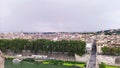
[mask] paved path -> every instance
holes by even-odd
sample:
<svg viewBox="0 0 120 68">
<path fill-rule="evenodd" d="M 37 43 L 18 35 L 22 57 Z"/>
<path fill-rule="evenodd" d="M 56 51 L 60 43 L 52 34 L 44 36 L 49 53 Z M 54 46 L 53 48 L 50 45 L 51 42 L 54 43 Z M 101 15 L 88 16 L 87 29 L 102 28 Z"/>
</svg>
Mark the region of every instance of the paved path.
<svg viewBox="0 0 120 68">
<path fill-rule="evenodd" d="M 86 68 L 96 68 L 96 47 L 95 40 L 92 45 L 92 50 L 91 54 L 90 59 Z"/>
</svg>

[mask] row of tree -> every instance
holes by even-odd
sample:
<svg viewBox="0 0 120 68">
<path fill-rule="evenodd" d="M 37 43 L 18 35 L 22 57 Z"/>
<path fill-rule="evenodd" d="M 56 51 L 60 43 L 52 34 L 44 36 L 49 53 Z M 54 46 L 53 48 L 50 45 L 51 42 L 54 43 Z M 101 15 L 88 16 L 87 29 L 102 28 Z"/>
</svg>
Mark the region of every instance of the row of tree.
<svg viewBox="0 0 120 68">
<path fill-rule="evenodd" d="M 8 49 L 13 51 L 16 52 L 22 52 L 22 50 L 29 50 L 35 53 L 36 54 L 41 51 L 44 52 L 48 53 L 49 51 L 49 53 L 56 52 L 62 52 L 64 55 L 64 53 L 68 53 L 68 55 L 72 56 L 72 55 L 76 54 L 75 53 L 79 55 L 83 55 L 85 53 L 85 49 L 86 45 L 85 47 L 86 43 L 85 42 L 78 40 L 80 41 L 74 40 L 69 40 L 71 41 L 66 40 L 58 41 L 53 41 L 45 39 L 30 40 L 22 39 L 12 39 L 14 40 L 1 39 L 0 42 L 0 49 L 4 52 L 6 52 Z"/>
<path fill-rule="evenodd" d="M 120 55 L 120 47 L 109 47 L 105 46 L 101 48 L 101 49 L 103 53 L 103 54 L 110 55 Z"/>
</svg>

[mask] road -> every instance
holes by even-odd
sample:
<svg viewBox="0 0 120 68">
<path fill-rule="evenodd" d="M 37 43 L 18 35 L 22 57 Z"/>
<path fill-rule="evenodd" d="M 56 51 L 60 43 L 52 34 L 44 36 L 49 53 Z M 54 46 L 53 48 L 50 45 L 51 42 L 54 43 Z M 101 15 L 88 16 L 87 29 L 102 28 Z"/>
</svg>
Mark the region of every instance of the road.
<svg viewBox="0 0 120 68">
<path fill-rule="evenodd" d="M 96 45 L 95 40 L 92 45 L 92 49 L 90 59 L 86 68 L 96 68 Z"/>
</svg>

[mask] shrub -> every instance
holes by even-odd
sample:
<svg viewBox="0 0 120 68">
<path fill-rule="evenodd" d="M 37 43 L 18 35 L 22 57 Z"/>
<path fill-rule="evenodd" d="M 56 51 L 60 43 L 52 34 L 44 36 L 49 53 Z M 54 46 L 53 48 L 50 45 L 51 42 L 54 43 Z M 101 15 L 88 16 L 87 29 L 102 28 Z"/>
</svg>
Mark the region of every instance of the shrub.
<svg viewBox="0 0 120 68">
<path fill-rule="evenodd" d="M 36 61 L 32 58 L 27 58 L 22 61 L 27 61 L 34 62 Z"/>
<path fill-rule="evenodd" d="M 102 62 L 99 67 L 100 68 L 106 68 L 106 64 Z"/>
</svg>

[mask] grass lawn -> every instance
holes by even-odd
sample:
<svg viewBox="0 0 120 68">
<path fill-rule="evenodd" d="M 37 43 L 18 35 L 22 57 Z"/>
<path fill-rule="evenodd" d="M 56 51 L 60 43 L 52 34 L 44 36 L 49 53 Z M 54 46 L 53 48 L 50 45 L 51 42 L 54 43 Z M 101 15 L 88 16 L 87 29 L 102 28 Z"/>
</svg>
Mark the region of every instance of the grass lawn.
<svg viewBox="0 0 120 68">
<path fill-rule="evenodd" d="M 74 66 L 72 65 L 80 67 L 84 67 L 85 64 L 77 64 L 67 63 L 63 63 L 64 66 Z"/>
<path fill-rule="evenodd" d="M 116 66 L 112 66 L 106 65 L 106 68 L 119 68 Z"/>
<path fill-rule="evenodd" d="M 120 66 L 117 66 L 107 65 L 103 62 L 102 61 L 100 65 L 99 63 L 99 68 L 120 68 Z"/>
<path fill-rule="evenodd" d="M 42 64 L 49 64 L 49 62 L 42 62 Z"/>
<path fill-rule="evenodd" d="M 49 60 L 47 61 L 43 61 L 42 64 L 49 64 L 47 65 L 52 64 L 56 65 L 56 63 L 59 65 L 70 67 L 75 66 L 80 67 L 84 67 L 85 65 L 85 63 L 81 62 L 77 62 L 69 61 L 65 61 L 53 60 Z"/>
</svg>

